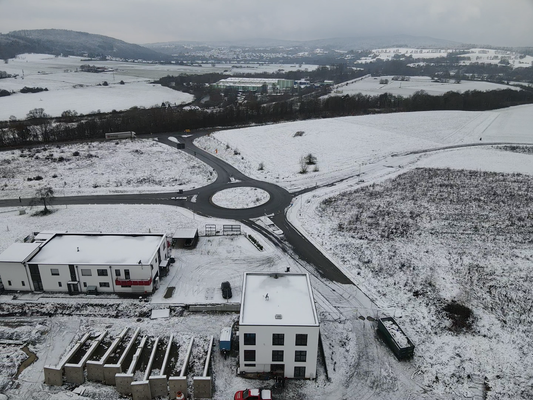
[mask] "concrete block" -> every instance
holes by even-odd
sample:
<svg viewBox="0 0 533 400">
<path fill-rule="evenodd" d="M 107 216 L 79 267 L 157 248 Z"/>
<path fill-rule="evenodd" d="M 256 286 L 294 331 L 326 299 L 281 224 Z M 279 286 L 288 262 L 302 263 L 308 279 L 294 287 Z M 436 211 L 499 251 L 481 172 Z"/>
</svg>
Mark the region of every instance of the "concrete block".
<svg viewBox="0 0 533 400">
<path fill-rule="evenodd" d="M 177 377 L 170 377 L 168 381 L 169 385 L 169 399 L 175 399 L 177 392 L 182 392 L 186 398 L 188 397 L 187 378 L 186 376 L 181 376 Z"/>
<path fill-rule="evenodd" d="M 194 395 L 195 399 L 200 398 L 212 398 L 213 395 L 212 390 L 213 384 L 212 386 L 212 381 L 211 377 L 193 377 L 193 385 Z"/>
<path fill-rule="evenodd" d="M 159 375 L 161 376 L 150 376 L 149 379 L 150 385 L 150 389 L 152 397 L 157 397 L 162 396 L 167 397 L 169 392 L 168 390 L 168 386 L 167 377 L 163 375 Z"/>
<path fill-rule="evenodd" d="M 64 368 L 65 378 L 66 382 L 75 384 L 80 385 L 85 382 L 85 378 L 83 365 L 79 364 L 65 364 Z"/>
<path fill-rule="evenodd" d="M 97 382 L 103 382 L 104 380 L 104 366 L 103 362 L 99 361 L 94 361 L 90 360 L 86 362 L 87 380 Z"/>
<path fill-rule="evenodd" d="M 127 395 L 131 395 L 132 393 L 132 389 L 131 385 L 134 380 L 134 376 L 131 372 L 131 374 L 125 373 L 119 373 L 115 375 L 115 382 L 117 391 L 122 394 Z"/>
<path fill-rule="evenodd" d="M 150 382 L 146 380 L 142 380 L 144 381 L 140 381 L 132 382 L 131 385 L 132 396 L 133 400 L 151 400 L 152 397 L 150 389 Z"/>
<path fill-rule="evenodd" d="M 63 371 L 62 367 L 45 366 L 44 368 L 45 384 L 53 386 L 62 386 L 63 382 Z"/>
<path fill-rule="evenodd" d="M 119 373 L 122 373 L 122 369 L 120 364 L 105 364 L 103 370 L 104 376 L 104 380 L 103 382 L 108 385 L 114 385 L 116 384 L 115 375 Z"/>
</svg>

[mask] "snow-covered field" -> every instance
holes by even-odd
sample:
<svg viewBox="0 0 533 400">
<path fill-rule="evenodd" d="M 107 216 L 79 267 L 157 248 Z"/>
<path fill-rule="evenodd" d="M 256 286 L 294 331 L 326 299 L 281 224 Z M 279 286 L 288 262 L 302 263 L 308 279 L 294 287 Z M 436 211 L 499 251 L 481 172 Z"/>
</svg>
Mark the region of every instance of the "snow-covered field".
<svg viewBox="0 0 533 400">
<path fill-rule="evenodd" d="M 386 93 L 406 97 L 413 95 L 415 92 L 423 90 L 431 95 L 441 95 L 450 91 L 461 93 L 474 90 L 485 91 L 505 89 L 520 90 L 514 86 L 481 81 L 473 81 L 463 80 L 459 83 L 455 83 L 453 79 L 446 83 L 434 82 L 430 77 L 420 76 L 409 77 L 409 81 L 392 80 L 393 76 L 388 76 L 374 77 L 368 76 L 363 79 L 341 84 L 335 86 L 330 96 L 335 96 L 354 95 L 359 93 L 372 96 L 380 95 Z M 379 82 L 385 79 L 389 79 L 387 85 Z"/>
<path fill-rule="evenodd" d="M 18 119 L 25 119 L 29 111 L 38 108 L 43 108 L 44 112 L 52 116 L 60 116 L 63 111 L 72 110 L 82 114 L 125 110 L 134 107 L 147 107 L 157 106 L 164 102 L 175 104 L 189 103 L 194 96 L 150 83 L 155 80 L 170 75 L 217 73 L 235 74 L 279 71 L 281 69 L 286 71 L 300 69 L 316 69 L 316 65 L 308 65 L 301 67 L 294 65 L 268 64 L 249 64 L 233 67 L 227 64 L 192 66 L 166 65 L 111 61 L 85 61 L 79 57 L 59 57 L 43 54 L 21 54 L 1 66 L 0 71 L 19 76 L 12 78 L 0 79 L 0 89 L 17 92 L 8 97 L 0 97 L 0 120 L 8 120 L 12 115 Z M 79 71 L 79 66 L 86 64 L 108 68 L 110 72 L 92 73 Z M 46 92 L 23 94 L 19 92 L 24 86 L 47 88 Z M 102 86 L 105 80 L 109 86 Z"/>
<path fill-rule="evenodd" d="M 383 313 L 393 314 L 416 347 L 414 360 L 400 364 L 383 344 L 375 340 L 373 323 L 364 316 L 375 316 L 375 310 L 360 309 L 352 299 L 357 296 L 354 288 L 325 282 L 314 276 L 312 282 L 319 311 L 330 381 L 326 380 L 322 366 L 316 382 L 290 382 L 287 391 L 275 398 L 349 398 L 355 393 L 369 399 L 419 398 L 424 399 L 481 398 L 497 399 L 531 398 L 531 367 L 530 268 L 532 258 L 530 204 L 533 155 L 502 150 L 496 146 L 457 148 L 413 155 L 410 151 L 451 145 L 493 142 L 533 142 L 533 105 L 486 112 L 436 112 L 382 115 L 297 122 L 218 132 L 198 142 L 253 177 L 281 184 L 291 189 L 320 186 L 294 200 L 287 213 L 292 223 L 328 254 L 357 285 L 375 299 Z M 274 247 L 258 233 L 251 233 L 266 248 L 261 253 L 244 236 L 201 238 L 197 249 L 175 251 L 176 263 L 152 299 L 151 307 L 172 303 L 221 302 L 220 281 L 229 279 L 238 302 L 243 271 L 282 270 L 300 271 L 303 266 Z M 202 234 L 205 223 L 226 223 L 198 216 L 173 206 L 58 206 L 55 213 L 45 217 L 19 215 L 17 208 L 1 210 L 0 252 L 32 231 L 49 230 L 127 232 L 172 232 L 179 227 L 198 227 Z M 134 319 L 110 319 L 103 315 L 30 319 L 36 330 L 21 327 L 20 336 L 40 358 L 21 374 L 17 385 L 8 392 L 14 398 L 29 398 L 36 392 L 44 398 L 61 398 L 59 393 L 42 385 L 42 365 L 55 362 L 71 342 L 89 330 L 97 331 L 108 325 L 114 333 Z M 202 343 L 232 321 L 233 315 L 185 315 L 158 323 L 140 322 L 143 331 L 164 336 L 173 330 L 200 337 Z M 230 398 L 236 389 L 258 383 L 235 377 L 233 359 L 224 362 L 217 353 L 214 363 L 216 399 Z M 115 391 L 96 384 L 85 384 L 87 398 L 119 398 Z M 473 318 L 466 322 L 444 308 L 454 301 L 471 309 Z M 300 159 L 310 153 L 317 158 L 318 170 L 300 174 Z M 22 301 L 54 304 L 56 299 L 23 294 Z M 114 159 L 118 160 L 140 148 L 121 146 Z M 17 364 L 24 356 L 11 345 L 5 348 Z M 152 177 L 160 173 L 159 161 L 144 165 Z M 72 179 L 87 179 L 87 170 L 71 170 Z M 4 357 L 1 375 L 7 375 L 14 369 Z M 71 150 L 86 154 L 94 151 L 86 144 Z M 21 302 L 2 295 L 1 302 L 11 306 Z M 171 299 L 163 298 L 168 285 L 176 288 Z M 125 301 L 112 297 L 101 301 L 111 304 Z M 124 305 L 125 315 L 139 304 Z M 488 174 L 483 171 L 523 174 L 511 175 Z M 61 302 L 70 303 L 82 300 L 63 298 Z M 333 187 L 320 184 L 338 181 Z M 471 174 L 456 171 L 467 168 Z M 7 337 L 8 327 L 0 335 Z"/>
<path fill-rule="evenodd" d="M 32 197 L 38 188 L 49 186 L 53 188 L 56 196 L 123 193 L 166 192 L 191 189 L 207 185 L 216 179 L 216 173 L 204 163 L 186 153 L 152 140 L 136 139 L 134 140 L 102 141 L 76 144 L 45 146 L 5 151 L 0 152 L 0 198 Z"/>
<path fill-rule="evenodd" d="M 327 183 L 361 173 L 392 171 L 382 167 L 412 163 L 414 158 L 391 157 L 395 153 L 453 145 L 501 141 L 533 143 L 533 138 L 530 128 L 533 124 L 533 106 L 526 105 L 507 109 L 481 112 L 443 111 L 400 113 L 302 121 L 240 129 L 220 131 L 196 140 L 196 144 L 214 154 L 218 150 L 217 156 L 230 163 L 249 176 L 275 183 L 291 190 Z M 317 167 L 311 165 L 306 174 L 301 173 L 301 158 L 311 154 L 317 159 Z M 531 164 L 511 163 L 517 172 L 530 168 Z M 470 159 L 458 156 L 464 164 Z M 257 168 L 261 162 L 264 167 L 261 171 Z M 490 154 L 485 150 L 478 150 L 483 154 Z M 470 165 L 476 162 L 474 157 Z"/>
</svg>

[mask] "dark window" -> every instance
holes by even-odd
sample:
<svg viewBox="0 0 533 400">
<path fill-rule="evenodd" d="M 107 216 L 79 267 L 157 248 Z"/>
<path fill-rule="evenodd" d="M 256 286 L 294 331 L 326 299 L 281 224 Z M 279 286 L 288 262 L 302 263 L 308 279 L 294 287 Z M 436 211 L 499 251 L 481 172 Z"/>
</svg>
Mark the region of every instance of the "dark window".
<svg viewBox="0 0 533 400">
<path fill-rule="evenodd" d="M 116 277 L 120 277 L 121 275 L 121 271 L 118 269 L 116 269 L 115 272 Z"/>
<path fill-rule="evenodd" d="M 245 363 L 244 366 L 247 367 L 256 367 L 256 364 L 248 363 L 249 364 Z"/>
<path fill-rule="evenodd" d="M 244 333 L 244 345 L 255 345 L 256 343 L 256 334 L 254 333 Z"/>
<path fill-rule="evenodd" d="M 254 350 L 244 350 L 244 361 L 256 361 L 256 351 Z"/>
<path fill-rule="evenodd" d="M 108 272 L 107 269 L 97 269 L 97 275 L 100 276 L 108 276 Z"/>
<path fill-rule="evenodd" d="M 306 362 L 306 351 L 295 351 L 295 362 Z"/>
<path fill-rule="evenodd" d="M 284 358 L 284 351 L 282 350 L 273 350 L 272 353 L 272 362 L 282 362 Z"/>
<path fill-rule="evenodd" d="M 92 271 L 89 269 L 81 269 L 81 275 L 84 276 L 92 276 Z"/>
<path fill-rule="evenodd" d="M 8 280 L 8 286 L 12 286 L 12 284 L 10 280 Z"/>
<path fill-rule="evenodd" d="M 307 346 L 308 335 L 306 334 L 296 334 L 296 338 L 295 343 L 296 346 Z"/>
<path fill-rule="evenodd" d="M 125 277 L 126 280 L 130 280 L 130 271 L 129 269 L 125 269 L 124 271 Z"/>
<path fill-rule="evenodd" d="M 61 287 L 62 287 L 62 282 L 58 282 L 58 286 Z"/>
<path fill-rule="evenodd" d="M 87 287 L 87 282 L 83 282 L 83 286 L 86 287 Z"/>
<path fill-rule="evenodd" d="M 109 282 L 99 282 L 99 287 L 110 287 L 110 286 Z"/>
<path fill-rule="evenodd" d="M 24 281 L 21 282 L 23 287 L 24 285 L 25 287 L 25 282 Z"/>
<path fill-rule="evenodd" d="M 51 269 L 51 275 L 54 276 L 58 276 L 60 275 L 59 270 L 60 269 L 52 268 Z"/>
<path fill-rule="evenodd" d="M 294 367 L 294 377 L 297 378 L 301 378 L 305 377 L 305 367 Z"/>
<path fill-rule="evenodd" d="M 272 336 L 272 345 L 284 345 L 284 334 L 282 334 L 274 333 Z"/>
</svg>

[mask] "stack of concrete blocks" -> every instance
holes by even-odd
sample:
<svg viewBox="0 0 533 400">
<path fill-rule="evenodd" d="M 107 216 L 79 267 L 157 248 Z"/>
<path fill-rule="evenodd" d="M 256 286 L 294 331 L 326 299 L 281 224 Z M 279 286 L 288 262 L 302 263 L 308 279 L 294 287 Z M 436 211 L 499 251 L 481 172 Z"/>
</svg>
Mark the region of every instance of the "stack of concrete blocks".
<svg viewBox="0 0 533 400">
<path fill-rule="evenodd" d="M 169 339 L 162 365 L 160 371 L 159 375 L 152 375 L 149 377 L 151 397 L 166 397 L 169 395 L 167 375 L 165 374 L 169 361 L 170 357 L 170 353 L 173 341 L 173 335 L 171 335 Z"/>
<path fill-rule="evenodd" d="M 104 382 L 104 366 L 107 361 L 111 355 L 116 349 L 127 333 L 130 328 L 125 328 L 120 334 L 113 342 L 108 349 L 104 355 L 98 360 L 91 360 L 87 361 L 86 365 L 87 375 L 87 380 L 91 381 L 100 382 Z"/>
<path fill-rule="evenodd" d="M 169 377 L 169 385 L 170 399 L 174 399 L 177 393 L 181 392 L 186 399 L 188 396 L 187 377 L 185 376 L 185 372 L 188 366 L 189 361 L 192 350 L 192 347 L 194 342 L 194 338 L 191 338 L 184 361 L 181 371 L 179 376 L 175 377 Z"/>
<path fill-rule="evenodd" d="M 48 365 L 44 367 L 45 384 L 50 385 L 57 386 L 61 386 L 63 383 L 63 370 L 65 365 L 67 364 L 77 351 L 81 349 L 81 348 L 90 337 L 90 333 L 86 333 L 73 347 L 61 360 L 57 366 L 50 366 Z"/>
<path fill-rule="evenodd" d="M 193 382 L 194 398 L 212 398 L 213 394 L 212 389 L 213 386 L 212 381 L 212 377 L 208 376 L 209 369 L 214 339 L 212 335 L 211 338 L 207 355 L 204 367 L 203 375 L 200 377 L 193 377 Z"/>
<path fill-rule="evenodd" d="M 65 363 L 64 368 L 65 378 L 66 382 L 75 384 L 80 385 L 85 382 L 85 375 L 84 371 L 86 363 L 91 356 L 107 334 L 107 331 L 105 331 L 99 335 L 99 336 L 91 345 L 87 351 L 83 356 L 78 363 L 74 364 L 70 363 Z"/>
<path fill-rule="evenodd" d="M 150 388 L 150 383 L 149 378 L 155 357 L 156 357 L 159 340 L 159 338 L 157 338 L 154 343 L 148 363 L 144 372 L 143 379 L 140 381 L 133 381 L 131 384 L 131 391 L 133 400 L 149 400 L 152 398 Z"/>
<path fill-rule="evenodd" d="M 117 391 L 122 394 L 127 395 L 132 395 L 132 388 L 131 384 L 134 380 L 134 373 L 136 369 L 137 365 L 140 360 L 141 354 L 147 341 L 147 337 L 145 335 L 141 341 L 135 353 L 128 369 L 126 373 L 117 373 L 115 376 L 115 382 Z"/>
<path fill-rule="evenodd" d="M 115 377 L 117 373 L 122 373 L 122 367 L 128 355 L 132 349 L 139 334 L 141 328 L 137 328 L 133 334 L 130 340 L 116 364 L 104 364 L 104 383 L 110 385 L 116 385 L 116 381 Z"/>
</svg>

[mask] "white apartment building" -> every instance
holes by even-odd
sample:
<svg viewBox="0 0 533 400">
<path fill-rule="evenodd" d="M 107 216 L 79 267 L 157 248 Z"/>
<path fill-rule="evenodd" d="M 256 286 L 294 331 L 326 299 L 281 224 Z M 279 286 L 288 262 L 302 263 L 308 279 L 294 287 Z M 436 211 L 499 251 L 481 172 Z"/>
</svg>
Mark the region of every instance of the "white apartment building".
<svg viewBox="0 0 533 400">
<path fill-rule="evenodd" d="M 239 373 L 263 373 L 267 372 L 290 378 L 302 378 L 315 379 L 319 340 L 319 324 L 310 281 L 308 274 L 288 273 L 245 273 L 244 278 L 239 327 Z"/>
<path fill-rule="evenodd" d="M 158 285 L 160 267 L 167 265 L 169 258 L 168 243 L 164 234 L 123 234 L 81 233 L 52 233 L 38 233 L 33 243 L 15 243 L 0 254 L 0 278 L 6 291 L 33 291 L 64 292 L 72 294 L 83 292 L 106 292 L 148 294 L 154 292 Z"/>
</svg>

